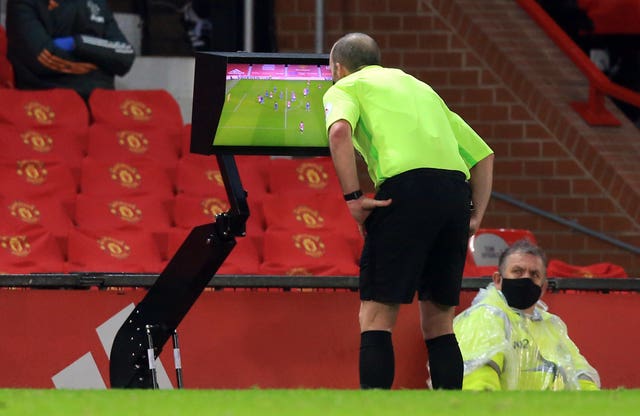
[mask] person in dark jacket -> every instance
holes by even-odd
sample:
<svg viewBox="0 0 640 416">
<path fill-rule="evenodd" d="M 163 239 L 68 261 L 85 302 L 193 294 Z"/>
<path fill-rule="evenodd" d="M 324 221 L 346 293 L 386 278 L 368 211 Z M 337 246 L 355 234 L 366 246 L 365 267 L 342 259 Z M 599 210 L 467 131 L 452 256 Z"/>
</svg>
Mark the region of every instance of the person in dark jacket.
<svg viewBox="0 0 640 416">
<path fill-rule="evenodd" d="M 23 89 L 70 88 L 76 90 L 86 101 L 94 88 L 114 89 L 114 79 L 116 75 L 122 76 L 130 70 L 135 57 L 133 48 L 121 31 L 116 22 L 106 0 L 8 0 L 6 22 L 8 44 L 8 57 L 14 67 L 16 88 Z"/>
</svg>

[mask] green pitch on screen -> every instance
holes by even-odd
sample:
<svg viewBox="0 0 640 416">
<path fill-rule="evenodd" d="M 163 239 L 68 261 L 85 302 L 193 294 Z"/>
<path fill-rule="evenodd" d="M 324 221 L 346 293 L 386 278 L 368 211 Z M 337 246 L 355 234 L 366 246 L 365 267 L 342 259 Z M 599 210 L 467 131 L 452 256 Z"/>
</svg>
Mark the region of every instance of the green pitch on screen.
<svg viewBox="0 0 640 416">
<path fill-rule="evenodd" d="M 331 81 L 317 80 L 254 80 L 232 80 L 227 82 L 225 101 L 213 145 L 224 146 L 327 147 L 328 143 L 326 133 L 322 98 L 327 89 L 332 85 Z M 308 95 L 304 95 L 304 88 L 308 88 Z M 290 99 L 293 92 L 296 96 L 295 100 Z M 258 100 L 262 96 L 262 103 Z"/>
</svg>

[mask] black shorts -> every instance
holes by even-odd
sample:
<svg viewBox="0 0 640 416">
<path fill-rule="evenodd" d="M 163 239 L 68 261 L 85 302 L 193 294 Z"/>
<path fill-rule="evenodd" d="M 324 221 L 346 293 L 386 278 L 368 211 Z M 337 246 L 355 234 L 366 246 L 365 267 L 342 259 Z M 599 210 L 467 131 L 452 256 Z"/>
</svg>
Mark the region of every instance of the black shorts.
<svg viewBox="0 0 640 416">
<path fill-rule="evenodd" d="M 416 292 L 419 300 L 430 300 L 440 304 L 451 306 L 458 305 L 463 270 L 467 250 L 471 203 L 471 190 L 462 172 L 434 169 L 415 169 L 385 180 L 375 197 L 380 200 L 392 198 L 391 206 L 374 209 L 365 222 L 366 236 L 360 263 L 360 299 L 389 303 L 411 303 Z"/>
</svg>

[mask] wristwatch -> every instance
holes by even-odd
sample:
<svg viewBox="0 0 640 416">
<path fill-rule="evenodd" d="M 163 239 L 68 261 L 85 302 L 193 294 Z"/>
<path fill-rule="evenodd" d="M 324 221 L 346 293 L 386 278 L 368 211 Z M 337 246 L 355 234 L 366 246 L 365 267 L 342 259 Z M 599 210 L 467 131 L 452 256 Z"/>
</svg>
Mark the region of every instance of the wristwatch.
<svg viewBox="0 0 640 416">
<path fill-rule="evenodd" d="M 356 190 L 356 191 L 349 193 L 343 195 L 345 201 L 349 201 L 356 200 L 363 196 L 363 192 L 360 190 Z"/>
</svg>

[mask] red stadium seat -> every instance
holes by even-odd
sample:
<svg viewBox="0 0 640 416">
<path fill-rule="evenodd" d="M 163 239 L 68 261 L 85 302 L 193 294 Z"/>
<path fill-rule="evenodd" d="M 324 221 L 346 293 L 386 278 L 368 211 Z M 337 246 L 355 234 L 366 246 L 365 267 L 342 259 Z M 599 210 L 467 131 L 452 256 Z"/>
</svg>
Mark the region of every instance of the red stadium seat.
<svg viewBox="0 0 640 416">
<path fill-rule="evenodd" d="M 352 247 L 355 256 L 359 256 L 362 249 L 363 239 L 354 220 L 351 216 L 340 193 L 334 192 L 322 192 L 307 191 L 303 192 L 293 192 L 280 195 L 270 194 L 264 197 L 262 207 L 266 229 L 272 231 L 283 230 L 301 232 L 313 232 L 317 230 L 326 230 L 345 236 Z"/>
<path fill-rule="evenodd" d="M 68 264 L 70 272 L 108 272 L 143 273 L 158 273 L 162 271 L 163 266 L 159 244 L 152 234 L 141 229 L 133 227 L 127 230 L 123 229 L 100 232 L 75 229 L 70 232 L 68 246 Z"/>
<path fill-rule="evenodd" d="M 221 173 L 215 156 L 207 156 L 191 154 L 181 158 L 177 165 L 176 182 L 178 192 L 193 195 L 226 195 Z M 243 187 L 247 192 L 250 199 L 254 196 L 260 197 L 266 193 L 266 180 L 265 180 L 268 158 L 256 156 L 236 156 L 235 160 Z"/>
<path fill-rule="evenodd" d="M 217 274 L 222 275 L 252 275 L 259 274 L 259 268 L 261 261 L 261 255 L 259 250 L 262 246 L 262 237 L 237 238 L 237 244 L 218 271 Z M 170 260 L 188 236 L 190 230 L 186 229 L 176 228 L 169 231 L 168 256 Z"/>
<path fill-rule="evenodd" d="M 20 197 L 0 196 L 0 222 L 7 231 L 14 230 L 19 230 L 25 227 L 40 226 L 60 240 L 66 240 L 69 231 L 74 225 L 69 214 L 69 208 L 72 201 L 62 201 L 58 198 L 44 197 Z"/>
<path fill-rule="evenodd" d="M 168 201 L 159 197 L 146 195 L 138 196 L 111 197 L 105 196 L 94 196 L 79 194 L 76 199 L 75 212 L 75 221 L 78 227 L 89 230 L 110 230 L 134 226 L 144 230 L 153 232 L 166 233 L 172 225 L 168 207 Z"/>
<path fill-rule="evenodd" d="M 89 106 L 94 123 L 107 124 L 120 128 L 138 129 L 147 127 L 160 128 L 176 133 L 182 132 L 183 126 L 182 114 L 178 103 L 170 93 L 163 89 L 153 90 L 117 90 L 95 89 L 89 98 Z"/>
<path fill-rule="evenodd" d="M 89 114 L 85 102 L 73 89 L 24 90 L 10 89 L 0 89 L 0 102 L 12 104 L 0 106 L 0 123 L 7 123 L 22 127 L 34 128 L 47 127 L 65 127 L 76 128 L 87 127 L 89 123 Z"/>
<path fill-rule="evenodd" d="M 41 226 L 28 226 L 21 229 L 7 232 L 4 227 L 0 225 L 0 274 L 56 273 L 63 273 L 67 271 L 61 248 L 52 234 Z"/>
<path fill-rule="evenodd" d="M 348 241 L 339 235 L 325 231 L 320 231 L 305 233 L 278 231 L 266 231 L 264 235 L 263 260 L 260 270 L 262 274 L 277 275 L 347 276 L 358 276 L 358 264 Z"/>
<path fill-rule="evenodd" d="M 531 231 L 524 229 L 480 229 L 469 240 L 468 248 L 465 266 L 464 275 L 469 277 L 490 276 L 498 269 L 498 261 L 501 253 L 510 245 L 521 239 L 527 239 L 536 245 L 536 239 Z"/>
<path fill-rule="evenodd" d="M 319 157 L 317 158 L 311 158 L 291 159 L 285 158 L 271 159 L 268 172 L 269 176 L 268 184 L 270 192 L 279 195 L 290 192 L 314 190 L 315 191 L 323 191 L 334 192 L 341 196 L 342 192 L 331 159 L 327 157 Z"/>
<path fill-rule="evenodd" d="M 548 264 L 547 271 L 547 276 L 551 277 L 578 278 L 624 278 L 629 277 L 623 267 L 612 263 L 605 262 L 582 266 L 574 265 L 567 263 L 557 259 L 551 259 Z"/>
<path fill-rule="evenodd" d="M 148 127 L 135 129 L 121 128 L 104 124 L 94 124 L 89 128 L 88 151 L 88 156 L 97 160 L 123 160 L 140 157 L 146 157 L 152 159 L 174 171 L 178 160 L 179 154 L 175 143 L 176 139 L 174 134 L 160 128 L 152 128 Z"/>
<path fill-rule="evenodd" d="M 70 127 L 41 127 L 33 128 L 8 125 L 0 125 L 0 146 L 3 150 L 1 159 L 45 159 L 49 160 L 56 159 L 66 162 L 78 175 L 81 162 L 85 155 L 85 148 L 89 130 L 85 127 L 74 128 Z"/>
<path fill-rule="evenodd" d="M 16 197 L 33 196 L 45 196 L 53 198 L 66 199 L 74 197 L 77 192 L 77 184 L 68 165 L 62 162 L 53 160 L 25 159 L 12 160 L 0 159 L 0 193 L 6 196 Z"/>
<path fill-rule="evenodd" d="M 173 198 L 173 184 L 167 171 L 152 160 L 142 158 L 109 162 L 86 157 L 82 162 L 81 192 L 88 195 L 111 196 L 152 195 L 165 198 Z"/>
<path fill-rule="evenodd" d="M 225 196 L 195 196 L 183 194 L 179 194 L 175 197 L 174 216 L 176 227 L 189 229 L 200 225 L 214 222 L 216 215 L 229 210 L 230 206 Z M 253 199 L 249 203 L 250 215 L 246 225 L 247 233 L 252 236 L 260 235 L 264 232 L 262 212 L 259 200 Z"/>
</svg>

